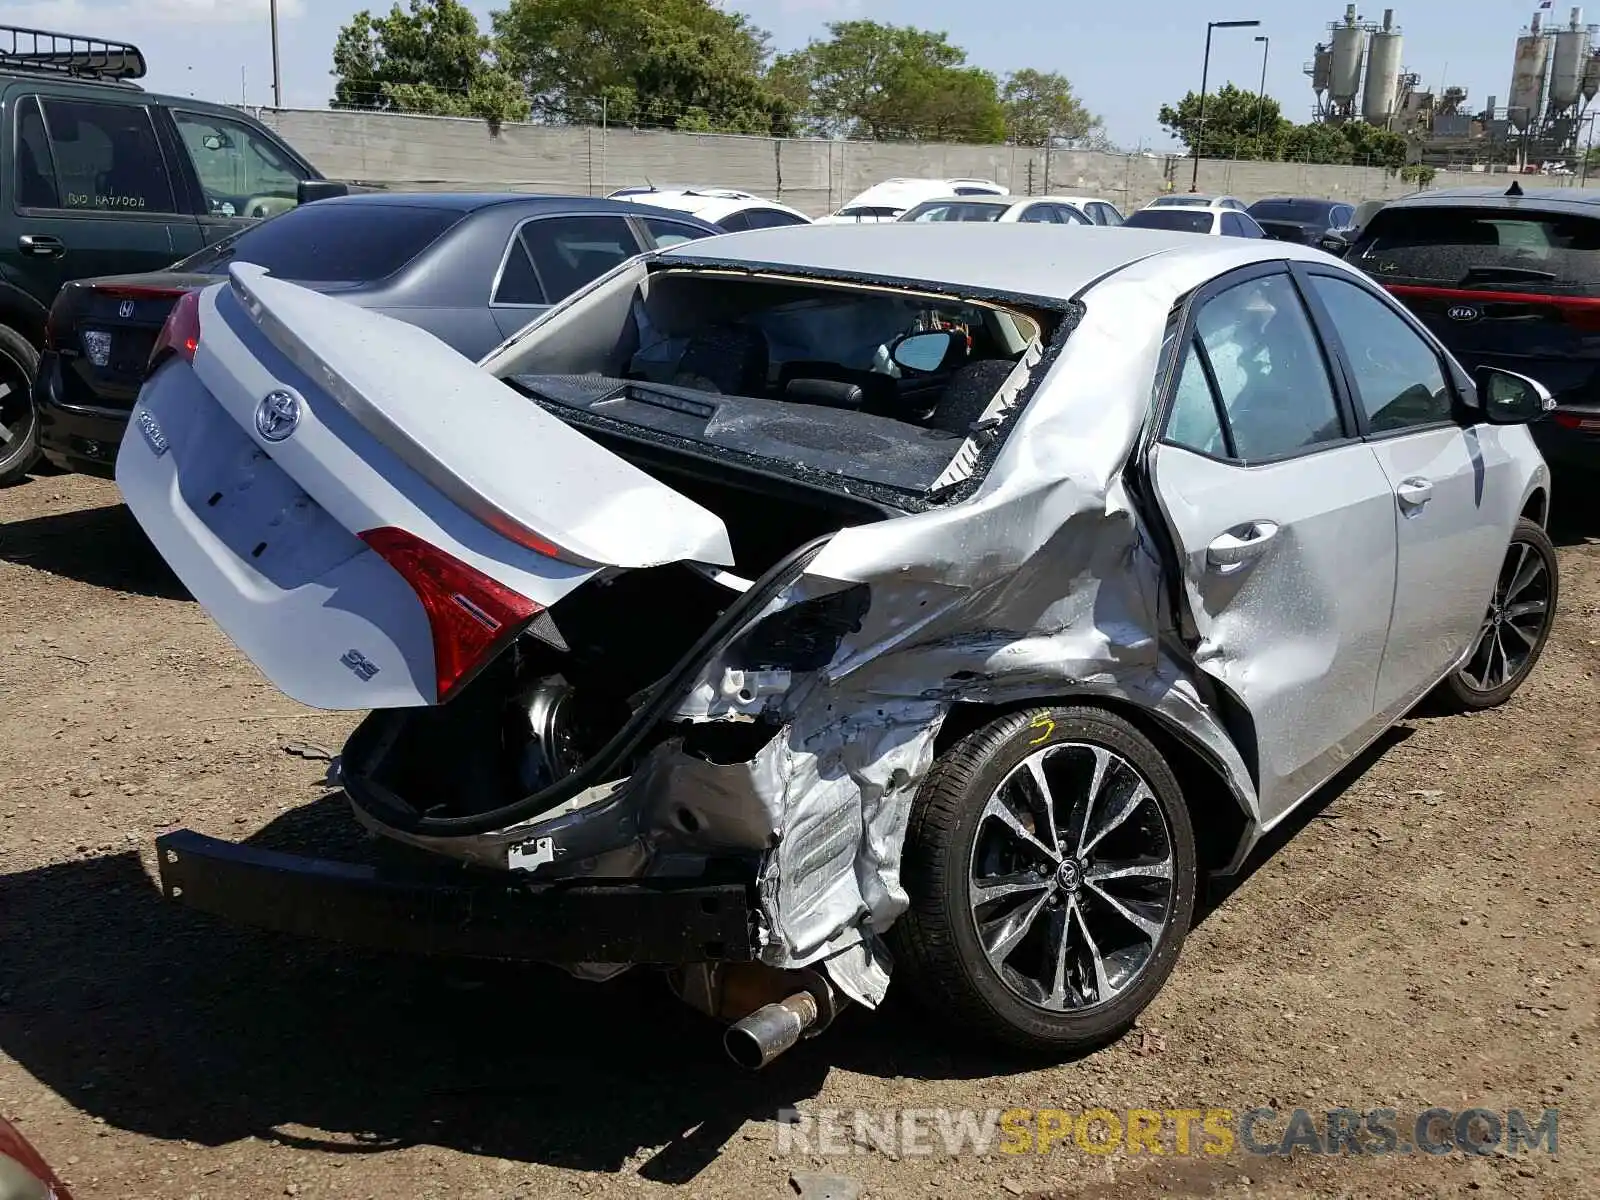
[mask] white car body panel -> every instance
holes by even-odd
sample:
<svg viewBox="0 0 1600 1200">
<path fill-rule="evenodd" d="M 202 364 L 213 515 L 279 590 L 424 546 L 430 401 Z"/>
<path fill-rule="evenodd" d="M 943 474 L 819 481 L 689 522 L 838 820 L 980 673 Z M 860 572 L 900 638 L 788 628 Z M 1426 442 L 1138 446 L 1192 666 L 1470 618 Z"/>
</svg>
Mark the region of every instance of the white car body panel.
<svg viewBox="0 0 1600 1200">
<path fill-rule="evenodd" d="M 233 284 L 208 288 L 200 297 L 202 334 L 194 365 L 170 361 L 145 387 L 133 416 L 117 462 L 117 483 L 146 532 L 219 625 L 274 683 L 295 699 L 322 708 L 409 707 L 436 702 L 432 643 L 422 606 L 403 579 L 356 535 L 391 525 L 409 532 L 546 608 L 605 568 L 688 560 L 727 566 L 733 558 L 721 520 L 563 425 L 423 331 L 268 277 L 256 267 L 235 266 Z M 289 438 L 269 443 L 255 426 L 261 399 L 280 390 L 300 399 L 301 419 Z M 565 561 L 531 550 L 495 528 L 531 530 L 569 553 Z M 341 657 L 353 651 L 379 669 L 366 680 Z"/>
</svg>

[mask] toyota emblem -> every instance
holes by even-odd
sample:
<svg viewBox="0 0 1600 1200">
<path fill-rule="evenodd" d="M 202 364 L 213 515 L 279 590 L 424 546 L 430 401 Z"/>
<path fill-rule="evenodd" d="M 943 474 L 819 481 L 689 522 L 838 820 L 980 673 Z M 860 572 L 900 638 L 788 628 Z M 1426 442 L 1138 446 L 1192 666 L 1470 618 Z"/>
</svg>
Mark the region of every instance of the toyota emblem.
<svg viewBox="0 0 1600 1200">
<path fill-rule="evenodd" d="M 281 442 L 290 436 L 298 426 L 301 415 L 301 403 L 298 397 L 289 392 L 280 390 L 268 394 L 258 405 L 255 412 L 255 425 L 261 437 L 270 442 Z"/>
<path fill-rule="evenodd" d="M 135 303 L 131 300 L 124 300 L 119 304 L 118 311 L 119 318 L 128 319 L 133 316 L 135 309 Z"/>
<path fill-rule="evenodd" d="M 1449 307 L 1447 314 L 1450 319 L 1460 322 L 1469 322 L 1478 319 L 1482 314 L 1476 306 L 1462 304 Z"/>
</svg>

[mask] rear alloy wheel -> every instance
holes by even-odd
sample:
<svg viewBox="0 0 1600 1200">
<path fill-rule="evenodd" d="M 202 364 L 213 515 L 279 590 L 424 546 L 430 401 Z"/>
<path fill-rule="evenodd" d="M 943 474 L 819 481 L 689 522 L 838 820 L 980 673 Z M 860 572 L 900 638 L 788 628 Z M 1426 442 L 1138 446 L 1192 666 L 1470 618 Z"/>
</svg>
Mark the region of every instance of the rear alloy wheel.
<svg viewBox="0 0 1600 1200">
<path fill-rule="evenodd" d="M 1457 709 L 1480 710 L 1502 705 L 1521 686 L 1539 659 L 1554 622 L 1559 586 L 1558 564 L 1554 547 L 1539 524 L 1523 518 L 1514 530 L 1487 613 L 1465 663 L 1445 682 L 1444 691 Z"/>
<path fill-rule="evenodd" d="M 32 389 L 39 362 L 38 351 L 20 334 L 7 326 L 0 326 L 0 487 L 18 481 L 32 468 L 39 456 L 37 413 L 33 404 Z"/>
<path fill-rule="evenodd" d="M 1177 782 L 1157 748 L 1124 719 L 1102 709 L 1070 707 L 1033 710 L 1008 716 L 970 735 L 940 757 L 914 804 L 905 853 L 905 880 L 913 905 L 890 932 L 899 963 L 897 973 L 920 1002 L 961 1030 L 974 1030 L 1026 1050 L 1059 1054 L 1091 1049 L 1119 1036 L 1158 993 L 1175 964 L 1193 912 L 1197 873 L 1192 825 Z"/>
</svg>

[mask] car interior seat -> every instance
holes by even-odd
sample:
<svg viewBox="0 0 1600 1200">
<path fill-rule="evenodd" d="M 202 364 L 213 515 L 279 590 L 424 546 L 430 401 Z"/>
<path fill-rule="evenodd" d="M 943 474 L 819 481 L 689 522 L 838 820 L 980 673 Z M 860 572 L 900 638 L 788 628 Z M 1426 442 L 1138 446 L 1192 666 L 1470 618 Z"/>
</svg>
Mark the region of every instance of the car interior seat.
<svg viewBox="0 0 1600 1200">
<path fill-rule="evenodd" d="M 717 393 L 763 397 L 767 390 L 770 354 L 765 334 L 750 326 L 729 324 L 711 327 L 698 332 L 689 340 L 679 361 L 673 382 L 682 386 L 702 387 L 709 384 Z"/>
</svg>

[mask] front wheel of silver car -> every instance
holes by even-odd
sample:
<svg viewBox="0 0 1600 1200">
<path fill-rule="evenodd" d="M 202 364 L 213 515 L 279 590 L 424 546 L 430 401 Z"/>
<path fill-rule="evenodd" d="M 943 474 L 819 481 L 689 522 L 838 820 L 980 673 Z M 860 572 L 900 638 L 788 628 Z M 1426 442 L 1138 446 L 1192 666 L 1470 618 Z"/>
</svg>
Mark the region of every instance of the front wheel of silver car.
<svg viewBox="0 0 1600 1200">
<path fill-rule="evenodd" d="M 896 984 L 957 1030 L 977 1032 L 1029 1051 L 1068 1054 L 1092 1049 L 1121 1035 L 1155 996 L 1173 969 L 1193 913 L 1197 874 L 1195 839 L 1180 787 L 1158 748 L 1126 720 L 1101 708 L 1061 706 L 1013 713 L 971 733 L 942 754 L 914 801 L 905 850 L 904 878 L 912 907 L 889 932 L 897 960 Z"/>
<path fill-rule="evenodd" d="M 1442 685 L 1446 700 L 1459 710 L 1483 710 L 1503 704 L 1523 684 L 1539 659 L 1554 622 L 1559 586 L 1559 567 L 1555 549 L 1545 531 L 1534 521 L 1521 519 L 1516 526 L 1496 581 L 1490 604 L 1465 663 Z"/>
</svg>

